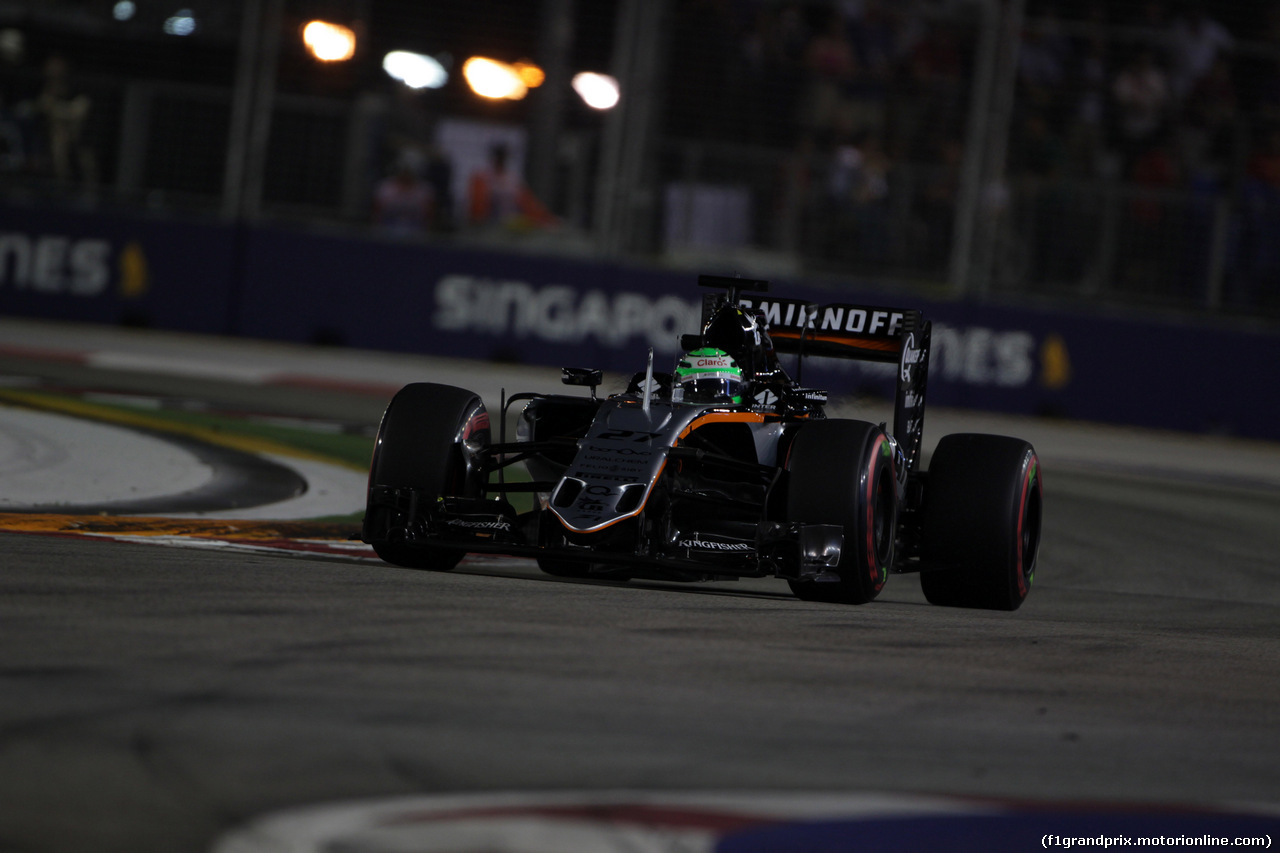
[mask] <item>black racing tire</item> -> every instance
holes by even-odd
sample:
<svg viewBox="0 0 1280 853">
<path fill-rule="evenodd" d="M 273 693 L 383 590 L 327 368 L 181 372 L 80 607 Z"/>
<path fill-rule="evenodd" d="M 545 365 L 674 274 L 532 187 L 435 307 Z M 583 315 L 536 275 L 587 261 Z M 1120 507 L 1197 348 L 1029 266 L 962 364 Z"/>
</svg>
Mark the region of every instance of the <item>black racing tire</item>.
<svg viewBox="0 0 1280 853">
<path fill-rule="evenodd" d="M 894 562 L 898 513 L 897 487 L 892 447 L 883 429 L 868 422 L 832 419 L 803 424 L 796 433 L 787 457 L 788 482 L 786 507 L 788 521 L 843 525 L 844 543 L 836 572 L 840 581 L 788 581 L 793 592 L 802 600 L 850 604 L 870 603 L 881 591 Z"/>
<path fill-rule="evenodd" d="M 398 512 L 385 506 L 375 506 L 371 499 L 374 486 L 411 487 L 420 491 L 425 498 L 445 496 L 481 497 L 485 476 L 478 465 L 490 442 L 488 415 L 481 400 L 474 392 L 451 386 L 429 383 L 416 383 L 405 386 L 392 398 L 380 425 L 371 464 L 369 483 L 370 494 L 363 526 L 364 538 L 384 561 L 403 567 L 439 571 L 451 571 L 466 554 L 463 550 L 435 546 L 407 545 L 397 540 Z M 467 447 L 459 440 L 465 436 Z"/>
<path fill-rule="evenodd" d="M 986 434 L 952 434 L 941 439 L 931 459 L 921 513 L 921 586 L 927 601 L 937 605 L 1013 611 L 1024 602 L 1032 585 L 1039 551 L 1043 505 L 1041 477 L 1037 454 L 1031 444 L 1020 439 Z"/>
</svg>

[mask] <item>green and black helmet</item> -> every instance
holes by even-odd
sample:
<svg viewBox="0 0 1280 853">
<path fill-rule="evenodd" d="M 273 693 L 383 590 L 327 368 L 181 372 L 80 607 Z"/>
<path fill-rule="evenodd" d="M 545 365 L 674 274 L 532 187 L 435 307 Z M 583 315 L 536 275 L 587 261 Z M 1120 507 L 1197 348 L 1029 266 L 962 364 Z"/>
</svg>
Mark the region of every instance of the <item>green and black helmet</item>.
<svg viewBox="0 0 1280 853">
<path fill-rule="evenodd" d="M 673 402 L 712 403 L 742 403 L 745 383 L 742 371 L 731 356 L 721 349 L 705 347 L 690 352 L 681 358 L 675 370 L 672 396 Z"/>
</svg>

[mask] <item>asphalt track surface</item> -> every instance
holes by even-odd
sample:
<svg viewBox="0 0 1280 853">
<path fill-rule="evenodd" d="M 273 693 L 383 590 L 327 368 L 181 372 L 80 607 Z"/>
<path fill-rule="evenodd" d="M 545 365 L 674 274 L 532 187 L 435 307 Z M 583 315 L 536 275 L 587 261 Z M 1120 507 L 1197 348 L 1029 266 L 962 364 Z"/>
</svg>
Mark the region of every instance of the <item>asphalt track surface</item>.
<svg viewBox="0 0 1280 853">
<path fill-rule="evenodd" d="M 1045 542 L 1032 596 L 1013 614 L 931 608 L 913 576 L 893 576 L 879 600 L 861 608 L 800 602 L 778 580 L 699 585 L 575 582 L 542 575 L 529 560 L 470 560 L 449 575 L 410 571 L 356 558 L 133 544 L 68 535 L 0 534 L 0 851 L 204 851 L 245 823 L 280 810 L 348 800 L 439 793 L 610 791 L 904 792 L 1064 804 L 1241 805 L 1275 815 L 1280 787 L 1280 450 L 1272 445 L 1016 420 L 993 422 L 1035 440 L 1045 469 Z M 257 383 L 91 364 L 31 350 L 15 329 L 0 329 L 0 373 L 130 392 L 185 395 L 263 411 L 374 423 L 402 372 L 441 382 L 455 366 L 405 358 L 372 377 L 380 357 L 298 352 L 332 382 Z M 992 420 L 944 412 L 930 418 L 927 439 Z M 155 350 L 219 345 L 151 336 Z M 514 369 L 474 380 L 492 385 L 533 375 Z"/>
</svg>

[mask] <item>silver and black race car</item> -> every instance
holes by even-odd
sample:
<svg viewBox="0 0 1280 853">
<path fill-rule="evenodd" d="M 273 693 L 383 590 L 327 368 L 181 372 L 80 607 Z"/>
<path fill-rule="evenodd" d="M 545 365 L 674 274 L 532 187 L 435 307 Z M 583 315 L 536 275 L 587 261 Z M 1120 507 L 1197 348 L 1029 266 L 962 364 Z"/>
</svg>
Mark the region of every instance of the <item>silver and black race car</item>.
<svg viewBox="0 0 1280 853">
<path fill-rule="evenodd" d="M 876 598 L 890 573 L 919 572 L 925 597 L 934 604 L 1011 610 L 1020 607 L 1032 584 L 1040 536 L 1043 493 L 1037 454 L 1026 440 L 986 434 L 952 434 L 939 441 L 926 472 L 920 468 L 931 327 L 917 311 L 769 297 L 765 281 L 704 276 L 702 332 L 682 336 L 682 355 L 671 372 L 654 370 L 653 352 L 623 393 L 600 398 L 601 370 L 564 368 L 563 383 L 590 390 L 572 394 L 514 394 L 501 400 L 497 441 L 485 403 L 469 390 L 432 383 L 411 383 L 396 394 L 383 417 L 373 454 L 362 537 L 382 559 L 400 566 L 448 572 L 469 552 L 530 556 L 549 574 L 580 578 L 699 581 L 780 577 L 804 600 L 859 604 Z M 798 381 L 806 356 L 857 358 L 897 364 L 894 426 L 827 417 L 827 393 Z M 797 353 L 796 380 L 784 370 L 777 353 Z M 509 413 L 518 412 L 514 442 L 505 436 Z"/>
</svg>

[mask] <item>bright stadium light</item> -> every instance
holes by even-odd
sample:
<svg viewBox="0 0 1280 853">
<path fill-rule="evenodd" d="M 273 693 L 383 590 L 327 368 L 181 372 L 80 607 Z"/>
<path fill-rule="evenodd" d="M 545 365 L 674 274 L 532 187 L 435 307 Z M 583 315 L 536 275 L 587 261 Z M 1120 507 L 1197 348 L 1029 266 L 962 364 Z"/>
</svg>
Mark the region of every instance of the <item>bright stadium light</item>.
<svg viewBox="0 0 1280 853">
<path fill-rule="evenodd" d="M 471 89 L 477 94 L 485 98 L 519 100 L 526 96 L 528 87 L 517 70 L 509 64 L 483 57 L 471 57 L 463 64 L 462 73 Z"/>
<path fill-rule="evenodd" d="M 128 21 L 134 18 L 136 14 L 136 4 L 130 0 L 120 0 L 114 4 L 112 12 L 114 19 L 121 22 Z"/>
<path fill-rule="evenodd" d="M 383 69 L 388 75 L 414 89 L 431 88 L 441 88 L 448 80 L 448 74 L 443 65 L 433 57 L 406 51 L 391 51 L 383 59 Z"/>
<path fill-rule="evenodd" d="M 353 30 L 345 26 L 318 20 L 313 20 L 304 26 L 302 35 L 304 43 L 315 58 L 324 62 L 337 62 L 349 60 L 354 56 L 356 45 L 356 36 Z"/>
<path fill-rule="evenodd" d="M 197 22 L 193 12 L 189 9 L 180 9 L 164 21 L 163 30 L 167 35 L 188 36 L 195 32 L 197 26 Z"/>
<path fill-rule="evenodd" d="M 589 107 L 599 110 L 607 110 L 615 107 L 620 98 L 620 90 L 617 82 L 612 76 L 590 72 L 582 72 L 575 75 L 572 80 L 572 86 L 575 91 Z"/>
<path fill-rule="evenodd" d="M 541 68 L 534 64 L 527 62 L 515 62 L 512 67 L 523 83 L 529 88 L 536 88 L 542 85 L 545 80 L 545 73 Z"/>
</svg>

